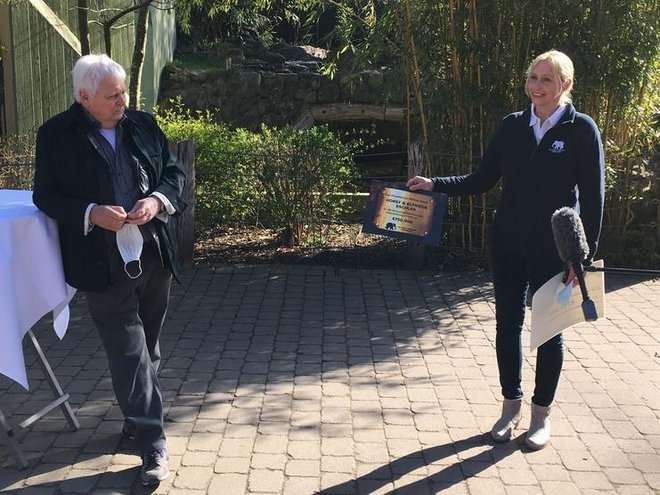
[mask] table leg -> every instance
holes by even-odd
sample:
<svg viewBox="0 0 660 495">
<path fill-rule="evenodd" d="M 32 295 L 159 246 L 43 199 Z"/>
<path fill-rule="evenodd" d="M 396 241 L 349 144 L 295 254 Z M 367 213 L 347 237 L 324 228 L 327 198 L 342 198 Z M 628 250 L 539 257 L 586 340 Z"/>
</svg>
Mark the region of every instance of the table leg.
<svg viewBox="0 0 660 495">
<path fill-rule="evenodd" d="M 14 430 L 8 423 L 0 408 L 0 424 L 3 435 L 7 443 L 9 450 L 17 465 L 22 469 L 26 468 L 28 464 L 24 456 L 16 439 Z"/>
<path fill-rule="evenodd" d="M 31 330 L 27 331 L 33 349 L 38 358 L 37 360 L 46 378 L 53 393 L 58 400 L 56 405 L 60 406 L 65 417 L 73 430 L 79 429 L 80 425 L 68 401 L 69 396 L 63 392 L 36 338 Z"/>
<path fill-rule="evenodd" d="M 36 338 L 30 329 L 28 330 L 29 340 L 33 350 L 37 356 L 37 360 L 55 397 L 56 398 L 40 410 L 19 424 L 14 427 L 10 426 L 1 410 L 0 411 L 0 425 L 3 436 L 5 437 L 10 451 L 17 465 L 22 469 L 26 468 L 28 465 L 27 461 L 15 437 L 15 431 L 19 429 L 24 429 L 57 407 L 61 408 L 71 428 L 75 430 L 79 429 L 80 425 L 69 403 L 69 395 L 64 393 L 49 364 Z"/>
</svg>

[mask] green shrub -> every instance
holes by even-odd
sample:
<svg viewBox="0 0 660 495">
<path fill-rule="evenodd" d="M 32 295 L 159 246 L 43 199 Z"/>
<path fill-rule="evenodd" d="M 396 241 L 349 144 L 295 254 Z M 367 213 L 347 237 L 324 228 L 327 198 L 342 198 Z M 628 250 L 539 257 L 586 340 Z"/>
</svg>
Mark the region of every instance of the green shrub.
<svg viewBox="0 0 660 495">
<path fill-rule="evenodd" d="M 342 205 L 332 193 L 344 190 L 349 180 L 357 175 L 352 159 L 352 146 L 342 143 L 339 138 L 325 127 L 316 127 L 303 131 L 291 128 L 273 129 L 263 126 L 260 133 L 259 154 L 255 168 L 261 194 L 258 212 L 261 222 L 269 226 L 284 228 L 283 243 L 288 244 L 308 243 L 315 227 L 327 223 L 337 221 L 342 211 Z"/>
<path fill-rule="evenodd" d="M 344 201 L 338 201 L 334 193 L 347 191 L 349 180 L 357 176 L 352 156 L 360 141 L 345 144 L 326 127 L 315 127 L 302 131 L 290 127 L 279 129 L 263 126 L 259 134 L 240 129 L 232 130 L 225 125 L 214 122 L 212 112 L 193 112 L 183 107 L 180 101 L 175 101 L 171 108 L 157 111 L 157 119 L 170 141 L 195 140 L 196 186 L 196 221 L 198 229 L 204 230 L 215 225 L 229 222 L 258 223 L 268 227 L 282 230 L 282 240 L 286 245 L 318 241 L 311 233 L 322 224 L 339 220 Z"/>
<path fill-rule="evenodd" d="M 226 126 L 213 121 L 213 115 L 209 110 L 193 112 L 184 108 L 180 100 L 174 100 L 172 108 L 156 110 L 156 118 L 170 141 L 191 140 L 195 141 L 196 197 L 195 211 L 197 224 L 202 228 L 230 221 L 248 221 L 254 218 L 256 214 L 255 205 L 254 174 L 245 160 L 239 158 L 252 148 L 258 137 L 242 130 L 232 131 Z"/>
</svg>

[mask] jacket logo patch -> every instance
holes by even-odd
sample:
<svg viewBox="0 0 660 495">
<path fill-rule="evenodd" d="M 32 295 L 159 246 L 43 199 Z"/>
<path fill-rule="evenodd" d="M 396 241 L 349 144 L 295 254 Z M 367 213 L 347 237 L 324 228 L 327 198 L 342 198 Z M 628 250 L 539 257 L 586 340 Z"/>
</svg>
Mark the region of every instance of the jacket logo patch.
<svg viewBox="0 0 660 495">
<path fill-rule="evenodd" d="M 555 153 L 563 153 L 565 149 L 564 148 L 564 143 L 565 142 L 556 140 L 552 144 L 551 148 L 549 150 L 550 152 Z"/>
</svg>

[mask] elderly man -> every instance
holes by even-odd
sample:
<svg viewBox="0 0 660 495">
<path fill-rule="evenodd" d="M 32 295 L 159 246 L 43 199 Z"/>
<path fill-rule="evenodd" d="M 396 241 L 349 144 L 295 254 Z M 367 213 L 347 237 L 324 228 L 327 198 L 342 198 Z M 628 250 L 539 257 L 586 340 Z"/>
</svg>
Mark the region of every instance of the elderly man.
<svg viewBox="0 0 660 495">
<path fill-rule="evenodd" d="M 97 327 L 107 355 L 114 390 L 125 419 L 122 435 L 133 437 L 142 457 L 141 480 L 144 485 L 157 483 L 169 477 L 167 448 L 163 425 L 162 399 L 157 377 L 160 352 L 158 340 L 167 309 L 172 275 L 176 276 L 177 262 L 176 238 L 168 221 L 170 216 L 179 214 L 187 207 L 181 196 L 186 180 L 176 158 L 170 154 L 166 138 L 151 115 L 127 109 L 124 68 L 105 55 L 86 55 L 78 60 L 72 72 L 75 102 L 69 109 L 47 121 L 38 131 L 33 199 L 36 206 L 58 222 L 65 277 L 70 285 L 85 292 L 90 313 Z"/>
</svg>

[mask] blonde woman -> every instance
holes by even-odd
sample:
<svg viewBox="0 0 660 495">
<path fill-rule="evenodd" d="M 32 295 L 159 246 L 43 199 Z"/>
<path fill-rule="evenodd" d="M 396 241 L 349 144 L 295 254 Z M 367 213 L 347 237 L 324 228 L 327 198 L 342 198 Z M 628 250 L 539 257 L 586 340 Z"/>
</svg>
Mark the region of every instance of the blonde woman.
<svg viewBox="0 0 660 495">
<path fill-rule="evenodd" d="M 532 103 L 526 109 L 506 116 L 492 138 L 476 170 L 472 173 L 461 176 L 428 178 L 417 176 L 408 181 L 409 190 L 433 190 L 455 196 L 485 193 L 501 181 L 502 194 L 491 228 L 491 261 L 496 303 L 496 351 L 503 402 L 502 413 L 490 432 L 495 442 L 508 442 L 520 420 L 523 391 L 521 382 L 522 354 L 521 335 L 525 310 L 525 295 L 528 287 L 532 294 L 546 281 L 567 267 L 559 258 L 552 234 L 551 217 L 556 209 L 567 206 L 577 209 L 583 223 L 590 250 L 587 263 L 593 259 L 597 249 L 601 226 L 604 196 L 604 161 L 602 144 L 598 128 L 590 117 L 575 110 L 570 95 L 575 80 L 572 60 L 562 52 L 552 50 L 538 56 L 530 65 L 526 74 L 525 90 Z M 559 380 L 563 361 L 563 339 L 561 333 L 538 348 L 536 362 L 535 385 L 531 403 L 531 420 L 525 441 L 529 448 L 535 450 L 545 447 L 550 439 L 550 412 Z M 575 276 L 571 269 L 566 278 L 566 283 L 571 283 Z"/>
</svg>

